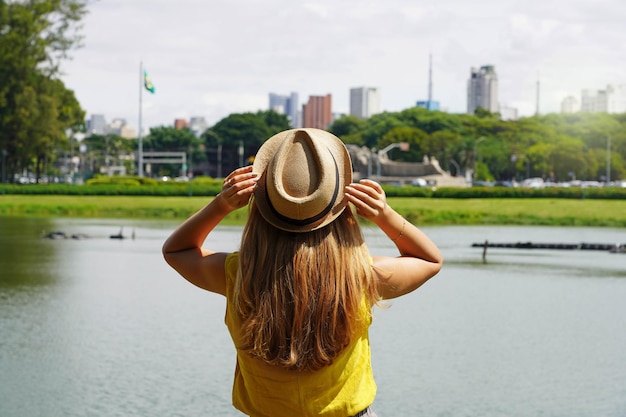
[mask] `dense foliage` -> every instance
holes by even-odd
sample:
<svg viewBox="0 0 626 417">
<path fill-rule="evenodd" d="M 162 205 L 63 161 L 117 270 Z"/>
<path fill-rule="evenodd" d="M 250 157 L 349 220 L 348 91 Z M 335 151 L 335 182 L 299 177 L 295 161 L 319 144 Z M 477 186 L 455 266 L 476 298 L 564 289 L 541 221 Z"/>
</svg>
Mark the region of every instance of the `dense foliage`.
<svg viewBox="0 0 626 417">
<path fill-rule="evenodd" d="M 59 78 L 59 68 L 61 61 L 67 57 L 70 50 L 78 46 L 80 39 L 76 32 L 77 24 L 86 12 L 86 0 L 30 0 L 26 1 L 0 1 L 0 148 L 3 158 L 3 170 L 10 174 L 26 169 L 35 170 L 37 177 L 59 150 L 69 145 L 67 131 L 80 130 L 84 122 L 84 113 L 71 90 L 67 89 Z"/>
<path fill-rule="evenodd" d="M 444 169 L 454 174 L 476 168 L 476 180 L 508 180 L 538 177 L 554 181 L 566 181 L 574 179 L 605 181 L 609 169 L 610 179 L 626 178 L 626 114 L 588 113 L 539 115 L 514 121 L 501 121 L 498 115 L 483 110 L 476 115 L 452 114 L 418 108 L 412 108 L 396 113 L 383 113 L 361 122 L 351 117 L 339 118 L 329 129 L 348 142 L 371 148 L 382 148 L 393 142 L 408 142 L 411 148 L 407 153 L 395 148 L 388 153 L 392 160 L 419 162 L 426 156 L 436 158 Z"/>
</svg>

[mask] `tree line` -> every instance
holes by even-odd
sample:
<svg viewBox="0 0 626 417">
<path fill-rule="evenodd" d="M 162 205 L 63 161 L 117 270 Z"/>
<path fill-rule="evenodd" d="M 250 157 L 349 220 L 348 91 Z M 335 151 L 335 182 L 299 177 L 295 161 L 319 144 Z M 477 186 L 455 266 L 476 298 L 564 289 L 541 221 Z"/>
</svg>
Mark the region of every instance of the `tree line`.
<svg viewBox="0 0 626 417">
<path fill-rule="evenodd" d="M 435 157 L 443 168 L 453 173 L 475 168 L 475 178 L 488 181 L 497 180 L 509 180 L 536 177 L 554 181 L 581 180 L 603 180 L 609 175 L 611 179 L 626 178 L 626 114 L 584 113 L 539 115 L 508 121 L 501 120 L 498 115 L 479 108 L 474 115 L 448 113 L 417 108 L 412 108 L 394 113 L 382 113 L 364 121 L 348 115 L 334 122 L 330 129 L 347 142 L 378 149 L 395 142 L 409 142 L 410 148 L 407 153 L 394 148 L 389 154 L 393 160 L 420 162 L 424 156 Z"/>
<path fill-rule="evenodd" d="M 399 112 L 385 112 L 364 120 L 351 116 L 342 116 L 327 128 L 345 142 L 373 150 L 382 149 L 391 143 L 406 142 L 410 144 L 408 152 L 393 148 L 388 155 L 392 160 L 420 163 L 425 157 L 436 158 L 444 169 L 455 175 L 463 175 L 471 170 L 477 180 L 508 180 L 539 177 L 552 181 L 626 179 L 626 114 L 587 113 L 538 115 L 505 122 L 498 115 L 479 108 L 474 115 L 448 113 L 417 108 L 410 108 Z M 30 171 L 38 178 L 43 175 L 59 175 L 74 163 L 71 156 L 80 155 L 80 173 L 90 175 L 111 164 L 125 165 L 129 173 L 136 172 L 137 139 L 126 139 L 113 135 L 91 135 L 78 142 L 76 133 L 85 132 L 85 113 L 72 91 L 66 88 L 61 79 L 60 63 L 69 57 L 70 51 L 81 46 L 80 21 L 86 13 L 87 0 L 29 0 L 8 2 L 0 0 L 0 145 L 3 173 L 10 182 L 18 172 Z M 152 128 L 143 141 L 143 151 L 179 151 L 188 154 L 189 167 L 172 164 L 155 167 L 152 174 L 176 176 L 182 171 L 198 175 L 222 176 L 243 163 L 248 163 L 265 140 L 275 133 L 289 128 L 289 120 L 272 110 L 232 114 L 217 122 L 198 137 L 189 130 L 163 126 Z"/>
<path fill-rule="evenodd" d="M 411 108 L 398 112 L 386 112 L 364 120 L 351 116 L 342 116 L 327 128 L 346 143 L 377 150 L 393 143 L 409 142 L 409 150 L 392 149 L 388 154 L 395 161 L 422 162 L 425 157 L 437 159 L 442 167 L 454 175 L 463 175 L 469 170 L 475 170 L 475 179 L 487 181 L 502 180 L 518 180 L 535 177 L 553 181 L 584 180 L 606 181 L 607 175 L 614 180 L 626 178 L 626 114 L 587 113 L 539 115 L 512 121 L 500 120 L 499 115 L 480 110 L 476 115 L 452 114 L 418 108 Z M 144 149 L 159 151 L 184 151 L 188 153 L 191 169 L 195 175 L 209 175 L 215 177 L 226 174 L 243 162 L 248 163 L 265 140 L 275 133 L 290 128 L 286 116 L 270 111 L 231 114 L 215 124 L 197 138 L 189 129 L 177 130 L 172 127 L 154 127 L 144 139 Z M 159 168 L 158 174 L 175 176 L 179 166 L 164 166 Z M 128 142 L 134 148 L 134 142 Z"/>
</svg>

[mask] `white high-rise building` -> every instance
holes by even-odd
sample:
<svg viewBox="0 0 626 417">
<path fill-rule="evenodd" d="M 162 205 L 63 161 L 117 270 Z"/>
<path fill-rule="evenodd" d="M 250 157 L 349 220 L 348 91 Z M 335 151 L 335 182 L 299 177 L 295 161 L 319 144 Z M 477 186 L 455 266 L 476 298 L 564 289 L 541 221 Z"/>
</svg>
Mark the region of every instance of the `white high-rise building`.
<svg viewBox="0 0 626 417">
<path fill-rule="evenodd" d="M 471 68 L 471 73 L 467 89 L 467 110 L 468 114 L 474 114 L 476 109 L 480 107 L 493 113 L 499 112 L 498 89 L 498 81 L 494 66 L 489 65 L 478 68 Z"/>
<path fill-rule="evenodd" d="M 499 111 L 501 120 L 518 120 L 519 118 L 518 109 L 516 108 L 504 105 L 500 105 L 500 109 Z"/>
<path fill-rule="evenodd" d="M 607 109 L 608 113 L 626 113 L 626 85 L 622 84 L 614 86 L 612 85 L 607 86 Z"/>
<path fill-rule="evenodd" d="M 587 89 L 581 91 L 581 111 L 594 113 L 601 112 L 607 112 L 607 103 L 606 90 L 600 90 L 594 91 Z"/>
<path fill-rule="evenodd" d="M 563 100 L 561 104 L 561 113 L 575 113 L 579 111 L 580 111 L 580 105 L 578 100 L 573 96 L 569 96 L 564 99 Z"/>
<path fill-rule="evenodd" d="M 350 115 L 358 117 L 362 119 L 366 119 L 376 114 L 380 113 L 380 98 L 379 89 L 372 87 L 359 87 L 350 89 Z"/>
<path fill-rule="evenodd" d="M 593 91 L 588 89 L 582 90 L 581 97 L 581 111 L 595 113 L 599 112 L 614 113 L 622 113 L 626 112 L 626 85 L 608 85 L 606 89 Z"/>
</svg>

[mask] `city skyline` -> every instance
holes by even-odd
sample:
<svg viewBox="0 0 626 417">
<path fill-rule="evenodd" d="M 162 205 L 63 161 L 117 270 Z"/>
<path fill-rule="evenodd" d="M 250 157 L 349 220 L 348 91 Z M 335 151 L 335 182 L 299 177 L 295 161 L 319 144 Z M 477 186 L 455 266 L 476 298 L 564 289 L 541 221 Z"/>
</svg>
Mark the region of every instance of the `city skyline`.
<svg viewBox="0 0 626 417">
<path fill-rule="evenodd" d="M 626 38 L 622 25 L 626 4 L 616 0 L 608 0 L 599 5 L 587 0 L 572 0 L 564 9 L 556 0 L 524 2 L 487 0 L 481 7 L 455 0 L 445 0 L 434 5 L 420 5 L 408 0 L 391 0 L 383 4 L 326 0 L 297 4 L 283 0 L 273 0 L 257 5 L 240 1 L 207 3 L 200 0 L 154 3 L 143 0 L 92 2 L 83 24 L 84 48 L 71 53 L 73 60 L 62 63 L 62 81 L 73 90 L 86 113 L 126 119 L 130 125 L 138 126 L 139 65 L 142 61 L 156 88 L 155 94 L 144 94 L 142 124 L 145 128 L 172 124 L 174 119 L 201 116 L 211 125 L 233 113 L 267 109 L 267 92 L 297 92 L 304 103 L 309 96 L 332 94 L 334 113 L 349 113 L 349 88 L 365 85 L 380 89 L 380 110 L 394 112 L 415 106 L 416 101 L 429 97 L 429 57 L 432 53 L 432 100 L 439 102 L 443 111 L 465 113 L 468 69 L 492 64 L 498 71 L 500 105 L 518 109 L 520 118 L 535 114 L 537 81 L 541 84 L 540 113 L 559 113 L 563 99 L 571 95 L 578 97 L 583 89 L 597 90 L 626 83 L 626 57 L 619 53 Z M 304 21 L 308 30 L 300 30 Z M 117 30 L 110 30 L 114 20 Z"/>
<path fill-rule="evenodd" d="M 567 96 L 562 99 L 557 113 L 596 112 L 621 113 L 626 112 L 626 84 L 613 85 L 609 84 L 605 88 L 596 90 L 582 89 L 578 96 L 572 95 Z M 303 110 L 307 103 L 298 103 L 298 93 L 292 92 L 287 94 L 268 93 L 269 101 L 266 107 L 258 109 L 251 112 L 270 110 L 286 115 L 292 127 L 312 127 L 302 126 Z M 113 117 L 109 123 L 106 114 L 86 114 L 87 133 L 92 130 L 96 134 L 113 133 L 129 138 L 136 136 L 136 127 L 124 118 Z M 379 90 L 375 87 L 356 87 L 350 89 L 351 97 L 349 106 L 353 106 L 353 98 L 358 97 L 357 101 L 362 100 L 360 95 L 369 90 L 374 93 L 374 112 L 364 117 L 354 114 L 353 109 L 346 113 L 335 112 L 330 104 L 331 124 L 335 116 L 354 115 L 361 118 L 367 118 L 375 114 L 386 111 L 378 108 Z M 183 122 L 198 136 L 213 124 L 209 124 L 204 116 L 198 115 L 192 115 L 187 118 L 175 118 L 161 125 L 149 127 L 176 127 L 178 122 Z M 490 109 L 499 113 L 502 120 L 516 120 L 520 117 L 518 109 L 498 102 L 498 109 Z M 418 100 L 412 107 L 421 107 L 435 111 L 447 111 L 439 108 L 439 102 L 430 100 Z M 484 68 L 472 68 L 466 91 L 469 100 L 471 92 L 469 87 L 472 83 L 472 76 L 476 71 L 480 72 Z M 312 95 L 306 98 L 307 102 L 322 97 L 332 97 L 332 93 L 325 96 Z M 149 128 L 144 125 L 143 134 L 148 134 Z M 92 129 L 95 118 L 97 127 Z M 126 128 L 127 135 L 120 133 Z M 358 90 L 359 94 L 353 95 Z M 584 104 L 587 99 L 587 105 Z"/>
</svg>

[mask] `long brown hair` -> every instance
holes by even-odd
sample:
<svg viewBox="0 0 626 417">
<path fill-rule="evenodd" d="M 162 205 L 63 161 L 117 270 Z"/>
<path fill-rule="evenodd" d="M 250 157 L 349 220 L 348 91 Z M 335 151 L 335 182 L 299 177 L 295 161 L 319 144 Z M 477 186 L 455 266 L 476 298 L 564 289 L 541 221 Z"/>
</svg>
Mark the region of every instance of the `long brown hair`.
<svg viewBox="0 0 626 417">
<path fill-rule="evenodd" d="M 379 298 L 374 280 L 370 257 L 360 228 L 349 207 L 332 223 L 320 229 L 304 233 L 285 232 L 271 225 L 262 217 L 252 199 L 250 203 L 249 217 L 243 232 L 239 258 L 240 266 L 235 287 L 235 299 L 242 325 L 240 348 L 267 363 L 297 370 L 316 370 L 329 364 L 349 343 L 352 336 L 369 321 L 370 308 Z"/>
</svg>

